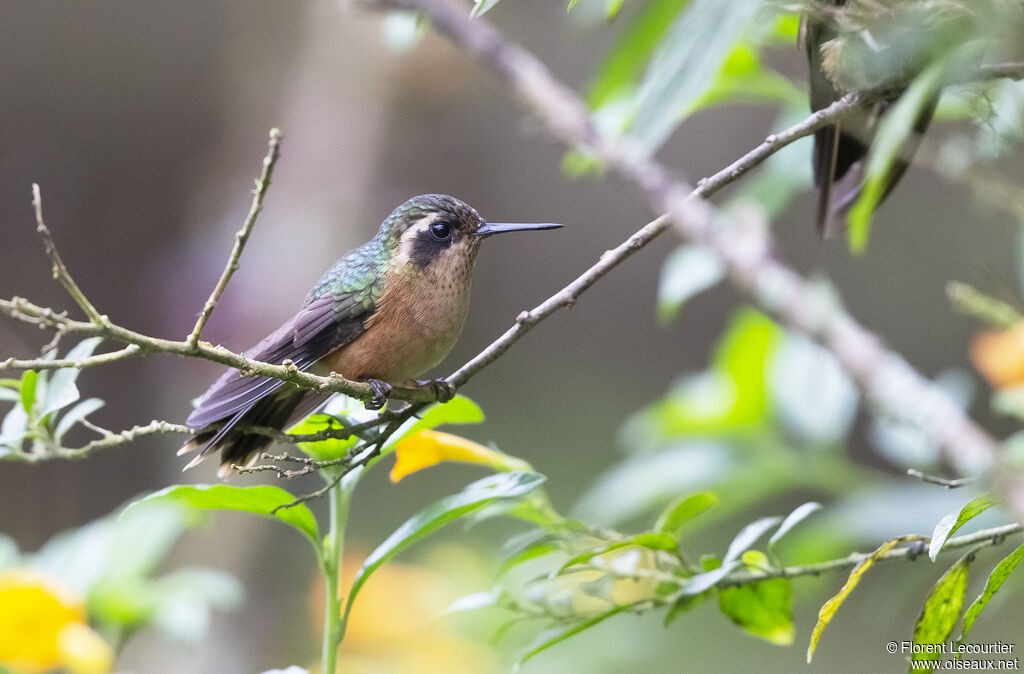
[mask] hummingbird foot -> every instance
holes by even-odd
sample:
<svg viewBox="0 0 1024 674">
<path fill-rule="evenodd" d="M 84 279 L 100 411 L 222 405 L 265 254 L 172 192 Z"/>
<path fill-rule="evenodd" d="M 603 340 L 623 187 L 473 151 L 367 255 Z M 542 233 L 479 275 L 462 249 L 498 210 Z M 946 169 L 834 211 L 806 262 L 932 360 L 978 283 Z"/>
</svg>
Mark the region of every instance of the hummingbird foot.
<svg viewBox="0 0 1024 674">
<path fill-rule="evenodd" d="M 443 378 L 436 378 L 438 379 L 414 380 L 417 385 L 421 387 L 428 388 L 436 395 L 438 402 L 445 403 L 451 400 L 455 395 L 456 391 L 455 387 Z"/>
<path fill-rule="evenodd" d="M 393 387 L 388 383 L 378 379 L 369 378 L 367 381 L 374 393 L 373 397 L 365 402 L 365 408 L 368 410 L 379 410 L 384 406 Z"/>
</svg>

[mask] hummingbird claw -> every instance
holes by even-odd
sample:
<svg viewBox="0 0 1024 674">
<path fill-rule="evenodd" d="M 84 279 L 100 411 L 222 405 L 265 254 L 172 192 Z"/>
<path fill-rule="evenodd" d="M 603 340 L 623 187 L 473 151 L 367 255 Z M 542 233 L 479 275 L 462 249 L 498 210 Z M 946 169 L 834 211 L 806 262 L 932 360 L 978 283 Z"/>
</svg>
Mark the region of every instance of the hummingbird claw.
<svg viewBox="0 0 1024 674">
<path fill-rule="evenodd" d="M 454 397 L 456 392 L 455 387 L 446 380 L 442 378 L 436 378 L 438 379 L 414 380 L 417 385 L 423 387 L 431 389 L 436 396 L 438 402 L 445 403 L 449 401 Z"/>
<path fill-rule="evenodd" d="M 373 397 L 365 402 L 365 408 L 369 410 L 379 410 L 384 406 L 392 389 L 391 385 L 381 380 L 371 378 L 366 381 L 371 387 L 374 393 Z"/>
</svg>

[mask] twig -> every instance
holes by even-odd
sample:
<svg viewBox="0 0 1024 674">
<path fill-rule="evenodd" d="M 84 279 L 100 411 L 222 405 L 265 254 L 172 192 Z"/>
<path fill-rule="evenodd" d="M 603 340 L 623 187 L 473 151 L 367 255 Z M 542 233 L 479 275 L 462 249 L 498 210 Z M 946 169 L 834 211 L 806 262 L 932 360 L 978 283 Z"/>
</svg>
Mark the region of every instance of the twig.
<svg viewBox="0 0 1024 674">
<path fill-rule="evenodd" d="M 130 344 L 122 349 L 78 359 L 37 359 L 21 360 L 10 358 L 0 361 L 0 370 L 8 369 L 21 370 L 42 370 L 71 368 L 80 369 L 97 365 L 102 365 L 143 353 L 143 349 L 135 344 Z"/>
<path fill-rule="evenodd" d="M 915 469 L 907 469 L 907 475 L 919 479 L 923 482 L 942 486 L 948 489 L 953 489 L 962 487 L 977 481 L 977 478 L 971 478 L 949 479 L 931 475 Z"/>
<path fill-rule="evenodd" d="M 748 570 L 736 571 L 725 576 L 717 587 L 726 587 L 753 583 L 768 579 L 785 577 L 789 578 L 810 575 L 816 576 L 826 572 L 855 566 L 869 557 L 871 553 L 852 553 L 846 557 L 805 565 L 785 567 L 777 569 Z M 948 539 L 942 547 L 942 552 L 969 547 L 976 544 L 987 545 L 1000 545 L 1006 536 L 1024 532 L 1024 526 L 1015 523 L 978 531 L 978 532 Z M 915 559 L 920 553 L 918 546 L 912 545 L 904 547 L 896 548 L 878 557 L 877 561 L 900 559 Z"/>
<path fill-rule="evenodd" d="M 263 160 L 261 173 L 256 182 L 251 205 L 242 227 L 236 234 L 234 244 L 225 267 L 217 283 L 203 307 L 192 331 L 185 340 L 188 345 L 195 347 L 198 342 L 200 334 L 232 276 L 239 267 L 240 257 L 253 229 L 257 218 L 262 210 L 264 198 L 271 179 L 274 167 L 280 155 L 281 132 L 276 127 L 270 131 L 267 154 Z"/>
<path fill-rule="evenodd" d="M 671 178 L 665 167 L 637 152 L 625 139 L 603 136 L 591 121 L 586 108 L 571 89 L 556 80 L 537 58 L 506 39 L 484 20 L 468 18 L 464 10 L 441 0 L 379 0 L 377 8 L 416 10 L 428 18 L 433 27 L 498 75 L 545 124 L 549 132 L 566 146 L 587 150 L 642 191 L 656 212 L 665 213 L 682 235 L 714 253 L 724 265 L 733 284 L 747 293 L 760 307 L 792 329 L 809 336 L 829 349 L 870 400 L 888 415 L 911 422 L 934 439 L 948 460 L 962 472 L 973 473 L 993 469 L 1000 461 L 995 451 L 996 441 L 970 419 L 943 391 L 915 371 L 901 356 L 885 348 L 878 337 L 863 327 L 838 304 L 806 279 L 775 259 L 767 232 L 720 225 L 731 221 L 722 217 L 685 182 Z M 1024 516 L 1024 490 L 1011 470 L 991 470 L 998 487 L 1018 515 Z"/>
<path fill-rule="evenodd" d="M 32 204 L 34 208 L 37 230 L 43 241 L 45 251 L 51 262 L 53 278 L 57 280 L 89 318 L 90 322 L 98 326 L 106 325 L 107 321 L 106 317 L 101 315 L 91 302 L 87 298 L 72 278 L 69 272 L 56 248 L 50 232 L 43 219 L 40 188 L 38 184 L 32 183 Z"/>
</svg>

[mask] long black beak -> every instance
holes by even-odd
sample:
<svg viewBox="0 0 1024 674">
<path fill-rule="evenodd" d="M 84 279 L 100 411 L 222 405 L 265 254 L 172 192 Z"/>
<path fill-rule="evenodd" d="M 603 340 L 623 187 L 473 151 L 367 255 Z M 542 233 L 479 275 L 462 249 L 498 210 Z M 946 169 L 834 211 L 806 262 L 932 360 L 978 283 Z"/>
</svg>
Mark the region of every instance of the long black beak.
<svg viewBox="0 0 1024 674">
<path fill-rule="evenodd" d="M 560 224 L 550 223 L 486 223 L 474 232 L 477 236 L 486 237 L 496 234 L 507 232 L 537 230 L 546 230 L 560 228 L 564 226 Z"/>
</svg>

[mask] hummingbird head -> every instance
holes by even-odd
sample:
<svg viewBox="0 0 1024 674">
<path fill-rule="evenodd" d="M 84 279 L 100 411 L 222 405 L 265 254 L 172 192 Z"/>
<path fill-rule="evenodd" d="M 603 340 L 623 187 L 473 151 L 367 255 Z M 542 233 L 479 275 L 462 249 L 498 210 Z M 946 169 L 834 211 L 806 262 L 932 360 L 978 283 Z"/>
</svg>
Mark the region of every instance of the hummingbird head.
<svg viewBox="0 0 1024 674">
<path fill-rule="evenodd" d="M 399 266 L 413 265 L 420 270 L 447 268 L 467 268 L 474 261 L 483 238 L 502 232 L 559 228 L 563 225 L 548 223 L 486 223 L 475 209 L 459 199 L 444 194 L 427 194 L 413 197 L 395 209 L 382 225 L 378 235 L 393 246 L 393 261 Z"/>
</svg>

